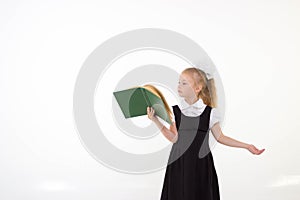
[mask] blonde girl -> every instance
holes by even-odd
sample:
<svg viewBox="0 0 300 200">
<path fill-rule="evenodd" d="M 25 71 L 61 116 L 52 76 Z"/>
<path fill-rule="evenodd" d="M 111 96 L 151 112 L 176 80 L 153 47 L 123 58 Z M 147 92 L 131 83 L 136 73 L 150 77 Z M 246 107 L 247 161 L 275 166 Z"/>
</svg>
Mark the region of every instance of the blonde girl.
<svg viewBox="0 0 300 200">
<path fill-rule="evenodd" d="M 182 99 L 179 105 L 172 106 L 175 120 L 173 120 L 171 110 L 162 93 L 155 86 L 148 85 L 149 88 L 162 98 L 171 119 L 172 123 L 169 128 L 165 127 L 158 119 L 153 108 L 148 106 L 147 110 L 148 118 L 153 121 L 168 140 L 173 143 L 169 159 L 176 157 L 175 161 L 168 165 L 166 171 L 161 196 L 161 200 L 196 200 L 200 199 L 211 200 L 220 200 L 218 177 L 214 165 L 212 153 L 209 148 L 207 135 L 210 129 L 217 142 L 232 147 L 243 148 L 256 155 L 261 154 L 265 149 L 260 150 L 252 144 L 247 143 L 236 140 L 224 134 L 220 126 L 216 100 L 217 100 L 214 78 L 208 79 L 205 72 L 198 68 L 192 67 L 183 70 L 180 75 L 178 85 L 178 94 Z M 199 158 L 198 153 L 202 147 L 208 150 L 204 157 Z M 190 140 L 188 147 L 183 143 Z M 188 130 L 193 129 L 193 131 Z"/>
</svg>

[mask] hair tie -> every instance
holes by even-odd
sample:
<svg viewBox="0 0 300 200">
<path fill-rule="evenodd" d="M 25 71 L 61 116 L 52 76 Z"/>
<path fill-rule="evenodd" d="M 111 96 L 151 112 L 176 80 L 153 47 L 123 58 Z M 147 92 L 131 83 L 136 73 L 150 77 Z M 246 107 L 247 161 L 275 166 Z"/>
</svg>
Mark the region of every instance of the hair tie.
<svg viewBox="0 0 300 200">
<path fill-rule="evenodd" d="M 207 79 L 209 80 L 213 78 L 214 78 L 213 74 L 209 72 L 205 72 Z"/>
</svg>

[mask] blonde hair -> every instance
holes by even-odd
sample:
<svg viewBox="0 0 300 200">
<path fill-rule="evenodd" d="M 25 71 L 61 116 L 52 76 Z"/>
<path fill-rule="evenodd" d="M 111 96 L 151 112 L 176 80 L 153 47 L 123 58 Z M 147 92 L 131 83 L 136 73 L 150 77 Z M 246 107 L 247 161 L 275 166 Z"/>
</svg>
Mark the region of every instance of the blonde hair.
<svg viewBox="0 0 300 200">
<path fill-rule="evenodd" d="M 202 86 L 202 87 L 201 91 L 197 94 L 198 99 L 201 98 L 206 105 L 213 107 L 217 107 L 217 98 L 216 91 L 215 82 L 213 78 L 208 80 L 205 72 L 202 70 L 198 68 L 194 67 L 190 67 L 183 70 L 182 73 L 189 75 L 193 80 L 193 86 Z"/>
<path fill-rule="evenodd" d="M 167 113 L 169 116 L 171 120 L 172 121 L 173 121 L 172 117 L 172 113 L 171 109 L 166 100 L 163 94 L 159 89 L 154 86 L 150 84 L 147 84 L 143 86 L 144 88 L 149 90 L 159 97 L 162 100 L 167 111 Z"/>
</svg>

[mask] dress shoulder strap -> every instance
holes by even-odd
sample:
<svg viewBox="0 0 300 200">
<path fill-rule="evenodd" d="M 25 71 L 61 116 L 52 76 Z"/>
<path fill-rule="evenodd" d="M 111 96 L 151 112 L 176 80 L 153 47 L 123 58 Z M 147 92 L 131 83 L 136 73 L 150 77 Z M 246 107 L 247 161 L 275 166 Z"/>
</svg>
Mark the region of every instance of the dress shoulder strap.
<svg viewBox="0 0 300 200">
<path fill-rule="evenodd" d="M 172 107 L 175 118 L 176 127 L 179 128 L 181 119 L 181 111 L 179 107 L 177 106 L 179 105 L 173 105 Z"/>
<path fill-rule="evenodd" d="M 207 131 L 205 130 L 209 130 L 210 116 L 212 108 L 211 106 L 207 105 L 202 114 L 201 115 L 201 123 L 199 125 L 199 129 L 203 130 Z"/>
</svg>

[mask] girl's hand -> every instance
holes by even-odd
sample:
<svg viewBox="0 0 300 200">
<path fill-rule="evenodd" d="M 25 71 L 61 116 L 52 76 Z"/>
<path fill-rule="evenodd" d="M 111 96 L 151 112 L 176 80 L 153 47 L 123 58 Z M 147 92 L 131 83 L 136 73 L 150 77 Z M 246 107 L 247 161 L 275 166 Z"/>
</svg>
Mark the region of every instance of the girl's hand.
<svg viewBox="0 0 300 200">
<path fill-rule="evenodd" d="M 262 153 L 262 151 L 263 153 L 265 149 L 260 149 L 262 150 L 257 149 L 253 144 L 249 144 L 247 148 L 250 152 L 256 155 L 258 155 Z"/>
<path fill-rule="evenodd" d="M 155 115 L 155 110 L 151 107 L 147 107 L 147 114 L 149 119 L 153 121 L 153 120 L 157 118 Z"/>
</svg>

